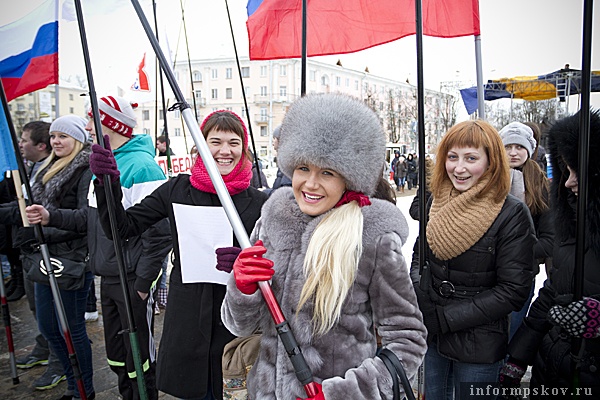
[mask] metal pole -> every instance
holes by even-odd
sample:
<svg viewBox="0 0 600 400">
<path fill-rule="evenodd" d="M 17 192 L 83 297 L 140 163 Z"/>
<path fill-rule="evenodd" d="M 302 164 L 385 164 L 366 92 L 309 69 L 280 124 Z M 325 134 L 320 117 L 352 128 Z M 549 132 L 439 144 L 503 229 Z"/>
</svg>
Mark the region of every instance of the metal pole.
<svg viewBox="0 0 600 400">
<path fill-rule="evenodd" d="M 54 269 L 51 263 L 50 256 L 41 225 L 35 223 L 34 228 L 35 235 L 40 247 L 40 251 L 49 281 L 57 316 L 58 322 L 66 344 L 70 363 L 72 367 L 74 376 L 82 399 L 87 400 L 85 389 L 67 320 L 59 288 L 54 273 Z M 10 117 L 10 112 L 3 85 L 0 83 L 0 95 L 4 111 L 11 136 L 12 141 L 18 168 L 29 200 L 29 204 L 33 204 L 34 200 L 31 189 L 21 154 L 14 126 Z"/>
<path fill-rule="evenodd" d="M 302 0 L 302 45 L 301 68 L 301 95 L 302 97 L 306 95 L 306 80 L 307 58 L 307 0 Z"/>
<path fill-rule="evenodd" d="M 590 122 L 591 63 L 593 14 L 593 0 L 585 0 L 584 5 L 582 63 L 580 120 L 578 156 L 578 194 L 576 214 L 576 242 L 574 278 L 573 282 L 574 288 L 574 301 L 582 300 L 584 292 L 584 268 L 586 233 L 586 210 L 588 203 L 588 174 L 589 152 Z M 585 348 L 585 341 L 581 338 L 573 338 L 571 344 L 571 363 L 573 375 L 573 383 L 574 389 L 578 389 L 580 385 L 579 377 L 581 357 Z M 574 398 L 579 398 L 578 390 L 574 390 Z"/>
<path fill-rule="evenodd" d="M 136 374 L 137 381 L 140 398 L 146 400 L 148 397 L 141 360 L 138 337 L 132 310 L 131 300 L 129 293 L 121 240 L 117 230 L 117 225 L 114 207 L 114 195 L 112 191 L 111 178 L 107 174 L 104 178 L 104 184 L 108 206 L 108 212 L 110 221 L 115 252 L 119 273 L 120 283 L 125 304 L 127 321 L 128 325 L 127 330 L 129 337 Z M 75 0 L 75 5 L 86 70 L 93 116 L 94 126 L 98 143 L 104 148 L 104 143 L 98 105 L 89 52 L 81 4 L 81 0 Z"/>
<path fill-rule="evenodd" d="M 486 120 L 485 111 L 485 95 L 483 81 L 483 72 L 481 50 L 481 35 L 477 35 L 474 37 L 475 49 L 476 71 L 477 87 L 478 109 L 478 115 L 479 119 Z"/>
<path fill-rule="evenodd" d="M 261 175 L 261 171 L 260 166 L 258 160 L 259 154 L 256 147 L 253 134 L 252 127 L 249 110 L 247 102 L 242 73 L 233 30 L 230 13 L 227 0 L 225 0 L 225 4 L 228 17 L 231 34 L 237 66 L 241 87 L 242 93 L 248 124 L 248 131 L 254 152 L 254 161 L 257 173 L 259 187 L 263 186 Z"/>
<path fill-rule="evenodd" d="M 174 107 L 181 109 L 182 115 L 190 131 L 194 141 L 221 203 L 239 243 L 242 248 L 252 247 L 245 229 L 233 203 L 206 142 L 198 125 L 194 120 L 193 115 L 177 83 L 173 72 L 167 68 L 167 62 L 158 42 L 154 36 L 138 0 L 130 0 L 138 15 L 139 19 L 156 54 L 178 102 Z M 317 394 L 317 389 L 311 372 L 291 330 L 271 289 L 269 282 L 263 281 L 258 284 L 268 309 L 275 323 L 280 338 L 289 356 L 298 378 L 310 398 Z M 115 201 L 110 198 L 106 201 Z"/>
</svg>

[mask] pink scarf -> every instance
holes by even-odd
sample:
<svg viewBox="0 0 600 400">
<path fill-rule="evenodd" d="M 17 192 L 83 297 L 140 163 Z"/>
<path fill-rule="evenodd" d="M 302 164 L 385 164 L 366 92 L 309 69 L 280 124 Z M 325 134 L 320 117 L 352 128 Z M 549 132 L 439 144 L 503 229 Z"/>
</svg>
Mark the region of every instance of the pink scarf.
<svg viewBox="0 0 600 400">
<path fill-rule="evenodd" d="M 233 170 L 228 175 L 222 175 L 225 184 L 230 195 L 235 195 L 249 188 L 252 175 L 252 164 L 246 157 L 242 157 Z M 193 187 L 201 191 L 215 194 L 216 190 L 212 182 L 204 164 L 201 158 L 199 156 L 192 169 L 192 176 L 190 177 L 190 181 Z"/>
</svg>

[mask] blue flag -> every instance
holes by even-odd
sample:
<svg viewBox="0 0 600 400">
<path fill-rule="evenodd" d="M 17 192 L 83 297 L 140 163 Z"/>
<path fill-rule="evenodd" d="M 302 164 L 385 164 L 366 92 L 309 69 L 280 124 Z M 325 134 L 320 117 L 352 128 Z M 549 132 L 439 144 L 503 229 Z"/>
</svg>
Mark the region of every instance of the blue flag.
<svg viewBox="0 0 600 400">
<path fill-rule="evenodd" d="M 4 180 L 4 173 L 9 170 L 17 170 L 18 168 L 13 145 L 6 115 L 4 111 L 4 107 L 0 107 L 0 181 Z"/>
</svg>

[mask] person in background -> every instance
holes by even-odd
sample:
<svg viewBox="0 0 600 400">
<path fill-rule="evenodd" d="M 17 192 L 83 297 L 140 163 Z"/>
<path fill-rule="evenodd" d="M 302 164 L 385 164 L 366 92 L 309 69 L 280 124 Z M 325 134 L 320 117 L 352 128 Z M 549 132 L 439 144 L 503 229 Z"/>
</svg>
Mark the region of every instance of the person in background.
<svg viewBox="0 0 600 400">
<path fill-rule="evenodd" d="M 549 187 L 547 178 L 533 157 L 535 153 L 536 143 L 533 132 L 527 125 L 517 122 L 513 122 L 501 129 L 499 133 L 505 148 L 511 169 L 522 172 L 523 185 L 519 195 L 529 208 L 534 224 L 537 241 L 533 248 L 534 260 L 533 269 L 534 275 L 528 300 L 520 311 L 511 313 L 509 339 L 516 332 L 527 312 L 534 294 L 535 284 L 535 277 L 539 271 L 540 262 L 551 256 L 553 246 L 554 232 L 553 220 L 549 208 Z"/>
<path fill-rule="evenodd" d="M 509 194 L 510 178 L 508 159 L 498 132 L 487 121 L 471 120 L 454 125 L 444 136 L 438 146 L 431 181 L 432 202 L 428 209 L 426 254 L 420 256 L 418 243 L 413 254 L 413 269 L 420 264 L 420 257 L 425 256 L 424 269 L 413 275 L 415 291 L 428 333 L 428 348 L 425 360 L 425 396 L 429 400 L 469 399 L 469 390 L 460 383 L 497 382 L 508 344 L 508 326 L 510 313 L 521 309 L 528 297 L 532 281 L 534 230 L 529 211 L 524 203 Z M 491 392 L 487 395 L 477 397 L 483 399 L 496 399 Z"/>
<path fill-rule="evenodd" d="M 576 360 L 579 369 L 578 384 L 581 398 L 600 399 L 600 171 L 600 163 L 594 155 L 600 153 L 600 112 L 592 111 L 590 117 L 589 134 L 588 192 L 585 221 L 576 221 L 579 190 L 579 153 L 580 117 L 579 113 L 558 121 L 548 130 L 548 147 L 554 175 L 550 191 L 552 210 L 554 215 L 555 237 L 553 256 L 553 275 L 545 282 L 525 319 L 511 340 L 508 350 L 508 361 L 501 371 L 500 380 L 503 387 L 509 388 L 519 386 L 528 366 L 533 364 L 530 388 L 540 391 L 542 387 L 551 392 L 553 388 L 567 389 L 572 387 L 574 372 L 572 368 Z M 576 252 L 576 225 L 584 223 L 583 288 L 581 300 L 574 298 L 574 280 Z M 571 349 L 573 339 L 581 339 L 581 352 L 574 361 Z"/>
<path fill-rule="evenodd" d="M 84 118 L 73 115 L 66 115 L 56 119 L 50 126 L 50 142 L 52 151 L 33 177 L 34 181 L 31 190 L 34 201 L 47 210 L 64 209 L 72 213 L 85 206 L 92 175 L 89 169 L 90 146 L 85 128 L 87 122 Z M 82 288 L 72 290 L 60 289 L 60 295 L 84 386 L 88 399 L 94 399 L 92 351 L 85 324 L 84 314 L 90 286 L 94 276 L 87 266 L 85 273 L 85 280 Z M 68 384 L 67 390 L 61 399 L 65 400 L 81 397 L 69 356 L 69 352 L 59 322 L 52 291 L 49 285 L 36 282 L 34 286 L 37 319 L 39 328 L 53 350 L 61 361 Z M 63 257 L 76 262 L 83 262 L 87 264 L 89 251 L 85 233 L 79 234 L 64 230 L 44 228 L 49 254 L 57 258 Z M 30 224 L 40 224 L 40 219 L 29 219 Z M 37 264 L 28 268 L 40 268 Z"/>
<path fill-rule="evenodd" d="M 409 153 L 406 160 L 407 169 L 407 173 L 406 178 L 408 185 L 409 192 L 413 187 L 415 188 L 417 187 L 418 171 L 418 166 L 416 161 L 413 155 Z"/>
<path fill-rule="evenodd" d="M 189 152 L 192 162 L 192 166 L 194 165 L 199 155 L 196 145 L 193 145 Z"/>
<path fill-rule="evenodd" d="M 182 259 L 181 246 L 191 230 L 206 228 L 201 226 L 192 225 L 188 220 L 176 218 L 175 209 L 181 210 L 180 206 L 197 208 L 222 207 L 202 158 L 198 158 L 190 175 L 180 174 L 170 180 L 140 202 L 126 209 L 121 206 L 122 191 L 119 185 L 113 184 L 115 207 L 119 231 L 123 240 L 138 235 L 150 226 L 167 217 L 171 226 L 174 257 L 170 280 L 168 303 L 164 319 L 164 327 L 158 354 L 157 377 L 158 389 L 173 396 L 188 399 L 223 399 L 222 358 L 224 346 L 235 337 L 224 327 L 220 317 L 220 309 L 226 289 L 224 285 L 202 280 L 188 278 L 189 272 L 199 268 L 198 260 L 186 261 Z M 252 167 L 248 150 L 248 136 L 245 125 L 238 115 L 230 111 L 222 110 L 211 113 L 205 118 L 200 127 L 209 149 L 248 234 L 260 216 L 262 205 L 268 196 L 250 186 L 251 172 Z M 94 183 L 97 191 L 100 220 L 107 235 L 111 234 L 105 194 L 101 179 L 106 174 L 115 183 L 120 175 L 111 152 L 93 145 L 93 154 L 90 161 L 92 170 L 98 178 Z M 203 244 L 195 242 L 191 246 L 189 251 L 197 251 Z M 220 258 L 228 255 L 217 255 L 216 264 L 221 265 Z M 239 246 L 234 237 L 233 244 Z M 236 256 L 239 250 L 232 250 Z"/>
<path fill-rule="evenodd" d="M 173 156 L 175 155 L 171 148 L 170 147 L 170 139 L 167 139 L 166 135 L 162 135 L 157 137 L 156 143 L 156 147 L 158 151 L 158 156 L 166 156 L 168 155 Z"/>
<path fill-rule="evenodd" d="M 272 191 L 273 191 L 283 186 L 291 186 L 291 179 L 284 174 L 282 170 L 279 167 L 276 174 L 276 178 L 274 182 L 272 187 Z M 272 133 L 273 137 L 273 149 L 278 152 L 279 144 L 279 140 L 281 132 L 281 126 L 277 126 Z"/>
<path fill-rule="evenodd" d="M 390 163 L 390 169 L 392 173 L 393 171 L 393 180 L 396 185 L 396 190 L 400 192 L 400 188 L 399 181 L 397 175 L 396 169 L 396 165 L 400 157 L 400 153 L 398 150 L 394 150 L 394 159 L 393 157 Z"/>
<path fill-rule="evenodd" d="M 259 189 L 270 189 L 267 179 L 263 171 L 262 162 L 258 159 L 259 174 L 257 171 L 257 163 L 255 163 L 255 155 L 251 150 L 250 152 L 252 163 L 252 178 L 250 184 L 253 187 Z M 259 175 L 260 173 L 260 181 L 259 179 Z"/>
<path fill-rule="evenodd" d="M 128 316 L 113 242 L 104 233 L 100 224 L 97 203 L 98 187 L 89 194 L 87 206 L 76 211 L 56 209 L 48 210 L 38 206 L 28 207 L 28 217 L 38 218 L 42 224 L 81 233 L 88 233 L 91 271 L 101 277 L 100 291 L 107 364 L 116 375 L 119 393 L 126 400 L 139 399 L 139 393 L 129 335 L 123 333 L 129 329 Z M 162 220 L 122 242 L 122 248 L 133 321 L 137 327 L 139 348 L 149 400 L 158 398 L 156 383 L 156 351 L 153 331 L 156 284 L 161 272 L 162 264 L 172 247 L 169 225 L 166 220 Z M 123 194 L 122 206 L 128 208 L 138 203 L 155 189 L 166 182 L 166 177 L 154 159 L 154 149 L 151 137 L 145 134 L 133 135 L 136 119 L 133 109 L 137 105 L 117 96 L 105 96 L 98 100 L 102 134 L 114 154 L 120 178 L 113 180 Z M 90 119 L 85 128 L 95 140 L 96 134 L 91 108 L 88 112 Z"/>
<path fill-rule="evenodd" d="M 288 110 L 282 124 L 278 158 L 280 167 L 286 175 L 292 177 L 292 187 L 277 189 L 265 204 L 251 238 L 255 245 L 241 251 L 233 266 L 221 312 L 224 325 L 238 336 L 248 336 L 258 329 L 262 331 L 260 353 L 247 378 L 249 398 L 267 400 L 295 400 L 306 395 L 278 338 L 274 324 L 258 288 L 258 282 L 272 279 L 272 289 L 287 319 L 317 383 L 318 394 L 310 399 L 330 400 L 360 398 L 392 398 L 392 382 L 383 361 L 376 356 L 377 345 L 376 332 L 382 337 L 382 344 L 401 360 L 409 379 L 414 378 L 425 351 L 425 332 L 401 249 L 408 235 L 406 220 L 397 207 L 388 201 L 372 198 L 378 182 L 385 179 L 382 175 L 382 164 L 385 160 L 385 139 L 379 120 L 372 110 L 359 100 L 339 94 L 305 96 L 295 101 Z M 348 156 L 360 153 L 361 157 Z"/>
<path fill-rule="evenodd" d="M 16 358 L 17 369 L 29 369 L 39 365 L 47 365 L 46 369 L 42 375 L 33 382 L 33 387 L 38 390 L 44 390 L 53 388 L 66 379 L 61 362 L 42 334 L 38 333 L 35 339 L 35 345 L 30 354 Z M 49 131 L 51 124 L 43 121 L 33 121 L 24 125 L 19 144 L 20 150 L 26 164 L 30 185 L 34 184 L 34 177 L 41 166 L 51 153 L 51 148 Z M 20 250 L 21 258 L 34 252 L 37 244 L 32 227 L 23 227 L 20 212 L 17 203 L 5 203 L 0 208 L 0 219 L 4 225 L 12 225 L 12 246 Z M 34 284 L 27 276 L 30 267 L 30 263 L 21 263 L 23 269 L 15 271 L 15 278 L 22 281 L 16 285 L 23 285 L 24 287 L 30 309 L 37 321 Z"/>
</svg>

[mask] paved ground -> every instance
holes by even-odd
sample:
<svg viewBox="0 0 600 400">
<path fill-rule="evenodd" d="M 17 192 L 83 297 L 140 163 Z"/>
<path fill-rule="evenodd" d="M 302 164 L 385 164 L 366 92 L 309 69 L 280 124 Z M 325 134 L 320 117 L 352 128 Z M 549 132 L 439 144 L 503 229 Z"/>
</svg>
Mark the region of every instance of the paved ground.
<svg viewBox="0 0 600 400">
<path fill-rule="evenodd" d="M 33 389 L 32 383 L 45 371 L 45 367 L 41 366 L 26 370 L 18 369 L 20 383 L 13 386 L 10 370 L 6 335 L 3 329 L 0 335 L 0 399 L 7 400 L 22 400 L 37 399 L 42 400 L 59 399 L 66 388 L 66 382 L 62 382 L 56 387 L 50 390 L 40 391 Z M 96 399 L 100 400 L 119 399 L 116 376 L 108 367 L 106 362 L 101 309 L 98 304 L 100 317 L 98 321 L 87 323 L 87 331 L 92 343 L 94 374 L 94 382 L 96 393 Z M 37 325 L 28 307 L 27 301 L 25 297 L 18 301 L 9 303 L 9 307 L 16 356 L 26 355 L 31 351 L 37 331 Z M 161 314 L 155 317 L 155 332 L 159 345 L 162 331 L 164 314 L 164 309 Z M 160 399 L 175 399 L 161 392 Z M 96 286 L 98 299 L 100 283 L 97 277 Z"/>
</svg>

